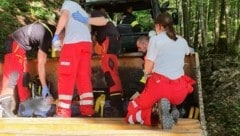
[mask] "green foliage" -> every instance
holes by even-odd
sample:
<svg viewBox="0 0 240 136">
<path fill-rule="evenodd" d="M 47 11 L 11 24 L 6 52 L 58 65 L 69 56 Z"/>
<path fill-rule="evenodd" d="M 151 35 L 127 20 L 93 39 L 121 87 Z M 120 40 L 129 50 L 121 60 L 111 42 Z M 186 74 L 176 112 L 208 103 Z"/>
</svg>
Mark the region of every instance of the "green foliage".
<svg viewBox="0 0 240 136">
<path fill-rule="evenodd" d="M 148 31 L 154 29 L 153 20 L 149 10 L 144 10 L 142 11 L 134 12 L 133 14 L 136 16 L 138 21 L 141 26 L 143 31 Z"/>
<path fill-rule="evenodd" d="M 43 20 L 41 21 L 47 22 L 51 24 L 55 24 L 55 21 L 57 17 L 56 12 L 61 5 L 63 1 L 55 0 L 50 0 L 46 1 L 40 0 L 1 0 L 0 5 L 0 25 L 1 29 L 0 34 L 0 60 L 3 58 L 4 52 L 3 46 L 4 42 L 6 36 L 14 31 L 18 28 L 24 25 L 34 22 L 38 20 Z"/>
</svg>

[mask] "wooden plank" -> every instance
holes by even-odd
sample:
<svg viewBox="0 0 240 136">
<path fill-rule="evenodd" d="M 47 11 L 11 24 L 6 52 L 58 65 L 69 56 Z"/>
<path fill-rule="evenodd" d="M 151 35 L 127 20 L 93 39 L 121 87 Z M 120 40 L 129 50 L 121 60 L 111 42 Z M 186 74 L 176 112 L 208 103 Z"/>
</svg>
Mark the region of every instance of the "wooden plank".
<svg viewBox="0 0 240 136">
<path fill-rule="evenodd" d="M 174 126 L 172 130 L 162 130 L 160 126 L 156 127 L 149 127 L 141 125 L 132 125 L 125 123 L 124 118 L 0 118 L 0 135 L 16 135 L 14 134 L 21 135 L 69 135 L 67 136 L 76 135 L 86 135 L 93 136 L 97 135 L 101 136 L 114 135 L 127 135 L 140 136 L 145 135 L 152 136 L 150 135 L 179 136 L 200 136 L 202 132 L 199 121 L 191 119 L 180 119 L 178 123 Z"/>
</svg>

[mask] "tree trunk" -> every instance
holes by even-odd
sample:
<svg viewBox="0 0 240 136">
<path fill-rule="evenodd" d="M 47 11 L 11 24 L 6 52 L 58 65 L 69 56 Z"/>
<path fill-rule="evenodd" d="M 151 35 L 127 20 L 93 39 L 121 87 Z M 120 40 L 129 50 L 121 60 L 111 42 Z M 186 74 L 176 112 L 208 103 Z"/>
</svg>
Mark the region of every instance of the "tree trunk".
<svg viewBox="0 0 240 136">
<path fill-rule="evenodd" d="M 217 52 L 220 53 L 227 53 L 227 43 L 228 45 L 227 36 L 227 29 L 226 12 L 227 14 L 226 10 L 227 10 L 226 0 L 222 0 L 221 2 L 221 6 L 220 21 L 220 31 L 219 42 L 217 46 Z"/>
<path fill-rule="evenodd" d="M 240 24 L 237 31 L 237 32 L 235 36 L 235 39 L 233 44 L 234 48 L 239 55 L 240 53 Z"/>
<path fill-rule="evenodd" d="M 214 43 L 213 43 L 216 50 L 217 48 L 217 47 L 219 40 L 219 25 L 220 27 L 219 22 L 219 0 L 214 0 L 214 5 L 213 3 L 214 9 L 214 25 L 215 23 L 214 28 Z"/>
<path fill-rule="evenodd" d="M 189 16 L 188 12 L 189 14 L 188 6 L 188 0 L 182 0 L 182 4 L 183 14 L 183 19 L 184 33 L 184 37 L 189 43 L 189 17 L 188 14 Z"/>
<path fill-rule="evenodd" d="M 208 43 L 207 44 L 208 40 L 208 36 L 207 31 L 208 33 L 208 28 L 209 14 L 210 14 L 209 9 L 209 4 L 210 6 L 209 1 L 210 0 L 206 0 L 205 8 L 204 12 L 206 16 L 205 15 L 204 25 L 203 36 L 204 38 L 203 43 L 204 47 L 206 47 Z"/>
<path fill-rule="evenodd" d="M 203 0 L 199 0 L 198 3 L 199 19 L 198 21 L 199 25 L 199 47 L 205 47 L 205 37 L 206 37 L 205 33 L 204 22 L 203 7 Z"/>
</svg>

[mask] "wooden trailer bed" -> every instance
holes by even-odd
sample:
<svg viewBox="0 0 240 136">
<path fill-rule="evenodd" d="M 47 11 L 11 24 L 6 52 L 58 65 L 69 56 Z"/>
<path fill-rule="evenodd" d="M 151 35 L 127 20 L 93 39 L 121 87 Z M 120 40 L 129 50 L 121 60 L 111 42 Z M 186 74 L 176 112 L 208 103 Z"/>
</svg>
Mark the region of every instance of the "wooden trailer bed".
<svg viewBox="0 0 240 136">
<path fill-rule="evenodd" d="M 125 122 L 123 118 L 109 118 L 105 117 L 101 118 L 56 118 L 52 117 L 46 118 L 0 118 L 0 135 L 20 135 L 24 136 L 29 135 L 60 135 L 64 135 L 69 136 L 74 135 L 97 136 L 95 135 L 104 136 L 114 136 L 112 135 L 121 136 L 179 136 L 205 136 L 207 135 L 205 119 L 204 114 L 204 108 L 202 96 L 201 79 L 200 67 L 198 55 L 196 52 L 194 55 L 186 56 L 185 63 L 185 70 L 186 74 L 192 77 L 197 82 L 195 86 L 194 95 L 195 106 L 199 109 L 199 116 L 192 118 L 180 118 L 177 124 L 170 130 L 162 130 L 160 126 L 156 127 L 148 127 L 140 125 L 130 125 Z M 143 65 L 143 61 L 138 54 L 125 54 L 119 57 L 119 67 L 121 79 L 124 87 L 129 88 L 124 85 L 125 82 L 128 83 L 135 77 L 130 77 L 133 69 L 141 69 Z M 56 96 L 57 63 L 58 59 L 56 58 L 54 59 L 50 59 L 47 63 L 47 79 L 52 82 L 51 86 L 51 90 L 55 98 Z M 100 57 L 93 57 L 92 65 L 93 69 L 96 68 L 93 72 L 93 84 L 94 88 L 104 88 L 105 86 L 102 79 L 102 75 L 100 71 Z M 29 71 L 32 76 L 37 74 L 37 60 L 29 60 Z M 127 73 L 125 68 L 128 69 Z"/>
</svg>

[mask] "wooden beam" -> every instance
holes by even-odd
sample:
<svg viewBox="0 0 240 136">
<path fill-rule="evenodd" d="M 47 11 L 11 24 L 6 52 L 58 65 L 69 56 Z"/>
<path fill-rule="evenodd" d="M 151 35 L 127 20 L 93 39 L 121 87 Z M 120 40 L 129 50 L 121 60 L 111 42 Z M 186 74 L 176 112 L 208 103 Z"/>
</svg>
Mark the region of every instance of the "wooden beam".
<svg viewBox="0 0 240 136">
<path fill-rule="evenodd" d="M 180 119 L 178 123 L 174 126 L 172 130 L 162 130 L 160 126 L 156 127 L 149 127 L 141 125 L 131 125 L 126 123 L 123 118 L 0 118 L 0 134 L 13 135 L 17 134 L 18 135 L 66 135 L 70 136 L 72 135 L 101 136 L 105 136 L 109 135 L 114 136 L 114 135 L 123 136 L 127 135 L 140 136 L 146 135 L 151 136 L 157 135 L 170 136 L 200 136 L 202 131 L 198 120 L 188 119 Z"/>
</svg>

